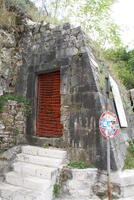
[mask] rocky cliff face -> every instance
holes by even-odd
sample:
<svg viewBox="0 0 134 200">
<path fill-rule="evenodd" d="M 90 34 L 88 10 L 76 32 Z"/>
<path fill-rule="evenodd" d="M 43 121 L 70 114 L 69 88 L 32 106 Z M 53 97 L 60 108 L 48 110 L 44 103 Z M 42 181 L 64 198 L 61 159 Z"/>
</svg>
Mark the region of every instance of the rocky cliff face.
<svg viewBox="0 0 134 200">
<path fill-rule="evenodd" d="M 0 26 L 0 151 L 2 151 L 11 147 L 17 143 L 18 139 L 16 138 L 21 138 L 22 140 L 22 134 L 24 134 L 25 130 L 25 113 L 24 98 L 20 97 L 17 97 L 16 92 L 16 83 L 18 78 L 18 74 L 20 70 L 20 66 L 22 65 L 22 58 L 21 49 L 19 45 L 19 40 L 20 42 L 22 32 L 21 31 L 21 23 L 18 22 L 22 20 L 22 13 L 21 15 L 20 12 L 16 14 L 16 25 L 17 26 L 8 28 L 4 26 Z"/>
<path fill-rule="evenodd" d="M 15 31 L 14 29 L 8 30 L 6 30 L 0 29 L 0 92 L 1 96 L 4 92 L 8 92 L 13 93 L 15 92 L 15 86 L 17 78 L 17 75 L 20 68 L 20 66 L 22 63 L 21 53 L 19 49 L 19 48 L 16 47 L 16 42 Z"/>
</svg>

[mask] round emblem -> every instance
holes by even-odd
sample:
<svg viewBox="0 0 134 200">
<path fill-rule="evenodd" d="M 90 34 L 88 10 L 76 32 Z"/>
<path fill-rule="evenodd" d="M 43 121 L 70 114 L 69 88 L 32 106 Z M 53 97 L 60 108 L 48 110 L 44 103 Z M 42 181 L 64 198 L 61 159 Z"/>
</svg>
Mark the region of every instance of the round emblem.
<svg viewBox="0 0 134 200">
<path fill-rule="evenodd" d="M 108 111 L 109 112 L 104 112 L 101 116 L 99 121 L 99 125 L 100 131 L 103 136 L 107 138 L 113 138 L 117 135 L 119 128 L 119 124 L 118 120 L 117 115 L 113 113 Z"/>
</svg>

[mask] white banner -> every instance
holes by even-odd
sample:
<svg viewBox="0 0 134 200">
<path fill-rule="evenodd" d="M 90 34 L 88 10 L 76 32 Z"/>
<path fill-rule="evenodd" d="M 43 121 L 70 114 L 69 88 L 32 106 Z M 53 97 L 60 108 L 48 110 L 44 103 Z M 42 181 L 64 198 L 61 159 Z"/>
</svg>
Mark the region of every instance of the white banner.
<svg viewBox="0 0 134 200">
<path fill-rule="evenodd" d="M 120 94 L 117 83 L 113 80 L 113 79 L 109 74 L 109 79 L 112 90 L 112 91 L 114 98 L 115 103 L 118 115 L 121 128 L 122 127 L 128 127 L 128 125 L 125 113 L 122 102 Z"/>
</svg>

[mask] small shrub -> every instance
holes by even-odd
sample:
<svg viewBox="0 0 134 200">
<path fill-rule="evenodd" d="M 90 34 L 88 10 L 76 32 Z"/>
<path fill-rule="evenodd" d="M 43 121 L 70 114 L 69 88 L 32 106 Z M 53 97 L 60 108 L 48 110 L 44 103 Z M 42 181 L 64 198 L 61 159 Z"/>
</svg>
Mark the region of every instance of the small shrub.
<svg viewBox="0 0 134 200">
<path fill-rule="evenodd" d="M 56 198 L 60 197 L 62 194 L 62 188 L 60 184 L 56 183 L 54 186 L 53 191 L 53 196 Z"/>
<path fill-rule="evenodd" d="M 134 141 L 130 141 L 132 142 L 129 142 L 129 146 L 127 152 L 126 158 L 124 166 L 124 169 L 133 169 L 134 167 Z"/>
<path fill-rule="evenodd" d="M 72 161 L 71 160 L 70 165 L 72 168 L 84 169 L 89 167 L 85 162 L 81 161 Z"/>
<path fill-rule="evenodd" d="M 45 148 L 49 148 L 49 143 L 48 145 L 47 143 L 42 146 Z"/>
<path fill-rule="evenodd" d="M 28 116 L 31 112 L 31 108 L 29 104 L 26 100 L 25 97 L 16 95 L 14 94 L 6 93 L 0 97 L 0 112 L 2 112 L 2 107 L 3 109 L 4 102 L 9 100 L 16 101 L 18 103 L 23 103 L 24 105 L 24 112 L 25 116 Z"/>
<path fill-rule="evenodd" d="M 122 82 L 126 87 L 127 89 L 131 89 L 134 88 L 134 50 L 132 50 L 128 51 L 127 48 L 122 47 L 122 48 L 116 50 L 112 49 L 108 50 L 105 52 L 106 58 L 107 58 L 113 62 L 113 68 L 115 72 L 118 76 Z"/>
<path fill-rule="evenodd" d="M 0 100 L 0 114 L 2 112 L 4 104 L 2 100 Z"/>
<path fill-rule="evenodd" d="M 12 26 L 13 27 L 17 26 L 16 25 L 16 18 L 15 13 L 11 12 L 8 11 L 5 5 L 5 3 L 6 2 L 2 1 L 0 7 L 0 25 L 5 27 L 9 27 L 8 28 Z"/>
<path fill-rule="evenodd" d="M 20 133 L 19 132 L 18 128 L 15 128 L 13 132 L 13 135 L 16 136 Z"/>
</svg>

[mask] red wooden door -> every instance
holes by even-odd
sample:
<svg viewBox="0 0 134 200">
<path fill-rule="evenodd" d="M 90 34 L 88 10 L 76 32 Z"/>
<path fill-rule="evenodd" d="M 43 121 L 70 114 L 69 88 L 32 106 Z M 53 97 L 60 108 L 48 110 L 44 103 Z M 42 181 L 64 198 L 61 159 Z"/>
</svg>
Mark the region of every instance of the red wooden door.
<svg viewBox="0 0 134 200">
<path fill-rule="evenodd" d="M 56 71 L 56 72 L 49 73 L 41 75 L 39 75 L 38 97 L 38 109 L 37 128 L 37 135 L 41 137 L 57 137 L 62 135 L 62 126 L 60 122 L 60 115 L 61 117 L 60 110 L 60 71 Z"/>
</svg>

